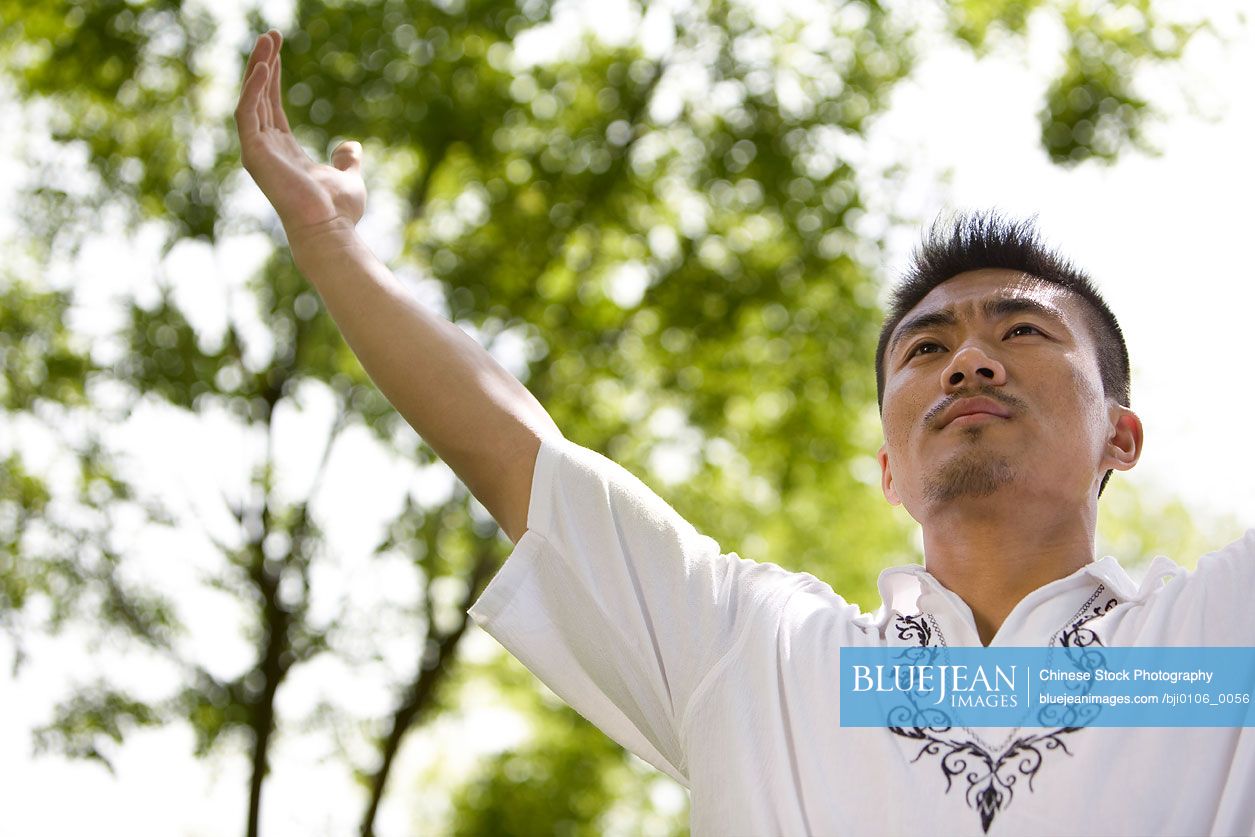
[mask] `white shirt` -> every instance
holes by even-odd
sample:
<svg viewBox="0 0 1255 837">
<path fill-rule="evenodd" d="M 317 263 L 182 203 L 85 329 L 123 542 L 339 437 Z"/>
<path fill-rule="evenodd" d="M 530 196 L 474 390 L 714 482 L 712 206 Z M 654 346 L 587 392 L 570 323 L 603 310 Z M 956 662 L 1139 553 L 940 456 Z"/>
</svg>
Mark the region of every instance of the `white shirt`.
<svg viewBox="0 0 1255 837">
<path fill-rule="evenodd" d="M 872 614 L 863 613 L 814 576 L 725 554 L 633 475 L 601 455 L 559 437 L 542 443 L 535 466 L 526 533 L 470 612 L 472 618 L 569 704 L 623 746 L 689 788 L 694 835 L 854 834 L 1055 835 L 1255 835 L 1255 735 L 1251 728 L 950 730 L 945 733 L 839 727 L 838 649 L 845 646 L 980 645 L 970 608 L 920 566 L 893 567 L 877 581 L 884 604 Z M 1045 645 L 1070 631 L 1071 642 L 1151 646 L 1255 645 L 1255 530 L 1225 549 L 1203 557 L 1191 574 L 1164 557 L 1155 558 L 1142 584 L 1136 586 L 1114 558 L 1106 557 L 1027 595 L 1012 609 L 992 645 Z"/>
</svg>

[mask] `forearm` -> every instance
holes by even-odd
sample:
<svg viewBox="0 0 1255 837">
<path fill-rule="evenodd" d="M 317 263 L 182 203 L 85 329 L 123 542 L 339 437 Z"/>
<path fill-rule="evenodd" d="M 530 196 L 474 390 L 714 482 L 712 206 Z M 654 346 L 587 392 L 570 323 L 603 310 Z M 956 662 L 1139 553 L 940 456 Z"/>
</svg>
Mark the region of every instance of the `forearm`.
<svg viewBox="0 0 1255 837">
<path fill-rule="evenodd" d="M 318 292 L 345 339 L 377 387 L 442 460 L 447 463 L 513 539 L 521 536 L 526 513 L 525 499 L 540 438 L 560 433 L 550 417 L 532 394 L 473 339 L 453 323 L 420 305 L 352 230 L 337 229 L 291 243 L 296 265 Z"/>
</svg>

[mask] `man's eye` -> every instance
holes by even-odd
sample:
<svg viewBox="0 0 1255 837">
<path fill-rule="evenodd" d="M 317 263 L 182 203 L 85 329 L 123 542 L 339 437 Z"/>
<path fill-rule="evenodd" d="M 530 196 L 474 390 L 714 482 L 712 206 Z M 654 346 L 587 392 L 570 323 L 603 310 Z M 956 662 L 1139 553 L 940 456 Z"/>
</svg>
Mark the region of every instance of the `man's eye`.
<svg viewBox="0 0 1255 837">
<path fill-rule="evenodd" d="M 1034 326 L 1026 324 L 1016 325 L 1006 336 L 1018 336 L 1025 333 L 1042 334 L 1042 332 Z"/>
<path fill-rule="evenodd" d="M 926 354 L 933 354 L 943 350 L 943 347 L 934 342 L 923 342 L 914 347 L 908 356 L 910 358 Z"/>
</svg>

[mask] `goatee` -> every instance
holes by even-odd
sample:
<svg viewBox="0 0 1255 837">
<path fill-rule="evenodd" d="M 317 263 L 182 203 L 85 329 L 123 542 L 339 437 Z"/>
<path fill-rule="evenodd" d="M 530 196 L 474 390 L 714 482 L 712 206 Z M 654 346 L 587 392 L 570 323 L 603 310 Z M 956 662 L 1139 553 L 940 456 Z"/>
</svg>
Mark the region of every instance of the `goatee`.
<svg viewBox="0 0 1255 837">
<path fill-rule="evenodd" d="M 938 472 L 929 476 L 924 487 L 925 498 L 936 503 L 942 503 L 965 497 L 982 497 L 991 495 L 1014 479 L 1014 470 L 1005 458 L 980 450 L 969 449 L 944 464 Z"/>
</svg>

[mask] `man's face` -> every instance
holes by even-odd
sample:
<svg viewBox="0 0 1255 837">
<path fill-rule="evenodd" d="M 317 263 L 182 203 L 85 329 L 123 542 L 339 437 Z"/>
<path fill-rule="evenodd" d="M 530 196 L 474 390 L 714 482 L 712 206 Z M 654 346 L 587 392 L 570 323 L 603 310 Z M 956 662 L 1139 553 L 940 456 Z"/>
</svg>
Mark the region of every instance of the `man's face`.
<svg viewBox="0 0 1255 837">
<path fill-rule="evenodd" d="M 886 442 L 879 454 L 886 497 L 893 503 L 901 502 L 917 520 L 953 503 L 1001 496 L 1019 502 L 1042 498 L 1067 505 L 1095 497 L 1103 473 L 1110 468 L 1125 470 L 1135 464 L 1141 445 L 1141 427 L 1134 413 L 1105 399 L 1085 301 L 1066 289 L 1016 271 L 988 269 L 961 274 L 934 288 L 896 327 L 884 356 L 885 385 L 882 418 Z"/>
</svg>

